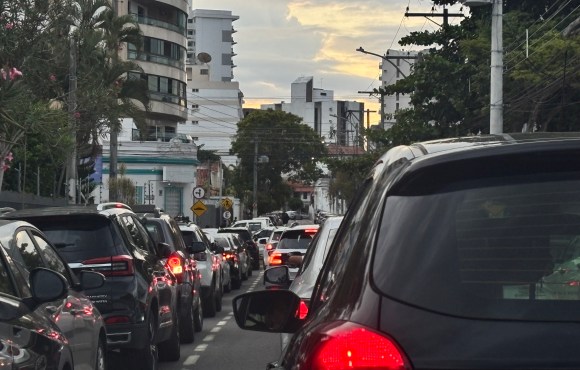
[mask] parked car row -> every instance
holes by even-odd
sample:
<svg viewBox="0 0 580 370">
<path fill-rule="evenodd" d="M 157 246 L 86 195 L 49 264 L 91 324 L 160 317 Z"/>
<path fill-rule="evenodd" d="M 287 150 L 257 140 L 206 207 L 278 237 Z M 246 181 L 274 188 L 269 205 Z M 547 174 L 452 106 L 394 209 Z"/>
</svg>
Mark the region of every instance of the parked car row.
<svg viewBox="0 0 580 370">
<path fill-rule="evenodd" d="M 268 369 L 503 369 L 567 369 L 580 367 L 580 354 L 572 343 L 579 342 L 580 276 L 578 269 L 580 258 L 580 138 L 578 133 L 520 133 L 447 139 L 395 147 L 380 157 L 358 190 L 338 228 L 333 230 L 334 218 L 326 219 L 303 259 L 297 277 L 291 282 L 288 267 L 271 268 L 265 272 L 266 283 L 279 287 L 246 293 L 235 298 L 233 304 L 237 325 L 246 330 L 287 334 L 279 360 L 267 365 Z"/>
<path fill-rule="evenodd" d="M 151 205 L 130 207 L 121 203 L 106 203 L 98 205 L 57 207 L 21 210 L 5 209 L 0 217 L 0 327 L 0 360 L 4 364 L 12 364 L 14 369 L 43 367 L 61 370 L 80 369 L 107 369 L 109 360 L 121 358 L 137 369 L 156 369 L 159 361 L 177 361 L 180 357 L 180 345 L 194 341 L 195 333 L 202 330 L 204 317 L 211 317 L 221 310 L 223 293 L 231 290 L 235 284 L 234 269 L 229 261 L 234 252 L 245 265 L 240 271 L 246 279 L 251 274 L 253 255 L 237 235 L 232 247 L 226 251 L 195 224 L 177 223 L 173 218 Z M 122 356 L 107 356 L 111 351 L 120 352 Z"/>
</svg>

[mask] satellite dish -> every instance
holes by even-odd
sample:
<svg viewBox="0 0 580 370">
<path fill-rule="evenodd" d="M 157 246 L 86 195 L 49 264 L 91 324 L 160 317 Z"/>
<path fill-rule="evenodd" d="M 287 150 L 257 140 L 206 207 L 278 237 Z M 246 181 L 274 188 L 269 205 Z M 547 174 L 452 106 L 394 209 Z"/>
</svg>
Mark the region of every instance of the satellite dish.
<svg viewBox="0 0 580 370">
<path fill-rule="evenodd" d="M 211 61 L 211 57 L 208 53 L 204 52 L 202 52 L 198 54 L 197 57 L 198 60 L 203 63 L 208 63 Z"/>
</svg>

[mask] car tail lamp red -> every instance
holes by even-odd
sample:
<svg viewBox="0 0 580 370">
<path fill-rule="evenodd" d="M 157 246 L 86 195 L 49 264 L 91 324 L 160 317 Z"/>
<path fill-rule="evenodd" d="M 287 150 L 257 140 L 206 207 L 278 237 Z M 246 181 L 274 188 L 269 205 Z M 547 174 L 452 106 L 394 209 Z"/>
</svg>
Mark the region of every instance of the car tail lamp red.
<svg viewBox="0 0 580 370">
<path fill-rule="evenodd" d="M 312 228 L 310 229 L 305 229 L 305 233 L 310 234 L 316 234 L 318 230 L 317 228 Z"/>
<path fill-rule="evenodd" d="M 90 259 L 82 262 L 83 268 L 88 268 L 94 271 L 101 273 L 106 276 L 130 276 L 134 275 L 134 265 L 132 256 L 127 255 L 120 255 L 116 256 L 112 256 Z"/>
<path fill-rule="evenodd" d="M 184 273 L 183 272 L 183 262 L 182 258 L 178 255 L 172 254 L 174 255 L 169 256 L 166 263 L 169 268 L 169 270 L 175 275 Z"/>
<path fill-rule="evenodd" d="M 273 252 L 269 257 L 268 264 L 271 266 L 281 265 L 282 263 L 282 255 L 278 252 Z"/>
<path fill-rule="evenodd" d="M 265 248 L 268 252 L 269 251 L 273 249 L 275 247 L 270 243 L 268 243 Z"/>
<path fill-rule="evenodd" d="M 307 317 L 309 308 L 307 307 L 309 306 L 308 301 L 302 300 L 301 299 L 297 314 L 296 316 L 301 320 L 305 319 Z"/>
<path fill-rule="evenodd" d="M 392 339 L 386 336 L 354 323 L 347 322 L 336 325 L 325 326 L 321 332 L 311 338 L 311 340 L 317 340 L 313 347 L 313 351 L 308 355 L 309 369 L 316 370 L 371 369 L 398 370 L 407 370 L 411 368 L 405 356 Z"/>
</svg>

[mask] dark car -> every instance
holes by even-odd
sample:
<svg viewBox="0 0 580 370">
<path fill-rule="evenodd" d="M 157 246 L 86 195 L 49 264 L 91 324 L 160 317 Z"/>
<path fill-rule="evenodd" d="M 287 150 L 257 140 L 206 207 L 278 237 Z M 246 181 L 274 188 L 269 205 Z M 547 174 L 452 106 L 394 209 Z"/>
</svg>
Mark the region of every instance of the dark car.
<svg viewBox="0 0 580 370">
<path fill-rule="evenodd" d="M 127 205 L 110 203 L 96 206 L 75 206 L 20 210 L 6 214 L 3 218 L 24 219 L 41 229 L 76 273 L 88 270 L 102 273 L 106 278 L 105 284 L 99 288 L 86 290 L 86 294 L 95 304 L 105 320 L 108 348 L 121 351 L 134 367 L 142 369 L 156 369 L 158 359 L 178 360 L 180 353 L 176 284 L 177 280 L 165 262 L 171 251 L 155 245 L 151 237 L 134 212 Z"/>
<path fill-rule="evenodd" d="M 234 300 L 235 317 L 240 327 L 262 331 L 295 333 L 278 361 L 270 369 L 373 368 L 418 369 L 580 369 L 580 353 L 574 344 L 580 342 L 580 272 L 580 134 L 533 134 L 508 134 L 439 140 L 394 148 L 381 157 L 359 189 L 359 196 L 351 203 L 318 278 L 307 319 L 302 322 L 297 316 L 301 298 L 287 290 L 251 292 Z"/>
<path fill-rule="evenodd" d="M 233 289 L 238 289 L 241 287 L 242 281 L 248 279 L 247 272 L 249 264 L 247 262 L 247 255 L 236 243 L 240 243 L 236 239 L 238 234 L 226 233 L 218 233 L 214 235 L 214 241 L 217 247 L 222 253 L 224 258 L 230 266 L 230 272 L 231 284 Z"/>
<path fill-rule="evenodd" d="M 168 248 L 172 252 L 164 261 L 176 278 L 178 291 L 177 300 L 177 307 L 179 315 L 179 326 L 180 342 L 185 343 L 192 343 L 194 339 L 194 333 L 202 330 L 203 320 L 203 309 L 201 303 L 201 285 L 200 272 L 194 257 L 196 252 L 191 245 L 187 246 L 177 223 L 172 217 L 162 211 L 154 205 L 135 205 L 131 209 L 138 215 L 156 244 L 164 243 L 164 247 Z"/>
<path fill-rule="evenodd" d="M 101 315 L 91 300 L 83 293 L 83 289 L 97 288 L 103 285 L 105 279 L 102 274 L 86 271 L 81 273 L 77 278 L 41 231 L 29 223 L 15 220 L 0 220 L 0 367 L 14 369 L 35 369 L 41 367 L 55 369 L 85 369 L 104 370 L 106 366 L 106 352 L 107 346 L 105 325 Z"/>
<path fill-rule="evenodd" d="M 253 238 L 252 232 L 250 232 L 247 228 L 243 227 L 229 227 L 225 228 L 219 228 L 218 233 L 224 232 L 233 233 L 237 234 L 244 245 L 244 247 L 248 252 L 251 259 L 251 264 L 252 268 L 249 270 L 248 275 L 251 276 L 252 274 L 252 270 L 260 270 L 260 263 L 259 250 L 257 245 Z"/>
</svg>

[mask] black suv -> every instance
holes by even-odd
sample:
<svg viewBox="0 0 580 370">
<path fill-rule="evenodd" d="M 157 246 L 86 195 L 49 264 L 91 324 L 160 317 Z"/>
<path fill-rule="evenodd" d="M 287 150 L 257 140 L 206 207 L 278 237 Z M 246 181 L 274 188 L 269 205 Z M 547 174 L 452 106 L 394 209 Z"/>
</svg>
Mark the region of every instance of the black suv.
<svg viewBox="0 0 580 370">
<path fill-rule="evenodd" d="M 102 273 L 107 279 L 102 287 L 85 291 L 86 295 L 94 302 L 105 320 L 108 348 L 125 352 L 131 364 L 140 369 L 157 369 L 157 359 L 177 360 L 180 355 L 180 348 L 178 327 L 176 278 L 165 262 L 170 253 L 169 249 L 155 245 L 151 237 L 134 212 L 126 205 L 119 203 L 109 203 L 96 206 L 71 206 L 21 210 L 4 214 L 3 218 L 26 220 L 43 231 L 75 273 L 86 269 Z"/>
<path fill-rule="evenodd" d="M 295 333 L 278 362 L 268 369 L 376 368 L 390 369 L 580 369 L 580 352 L 574 344 L 580 342 L 580 157 L 580 133 L 523 133 L 437 140 L 393 148 L 383 155 L 360 186 L 358 198 L 351 203 L 333 242 L 316 282 L 305 321 L 298 318 L 300 298 L 288 290 L 258 291 L 239 296 L 234 302 L 234 314 L 239 325 L 252 330 Z"/>
<path fill-rule="evenodd" d="M 260 270 L 260 262 L 259 249 L 256 243 L 253 239 L 252 233 L 248 229 L 244 227 L 227 227 L 225 228 L 220 228 L 217 233 L 234 233 L 238 235 L 243 244 L 245 250 L 247 250 L 250 258 L 251 258 L 251 267 L 248 272 L 248 276 L 252 276 L 252 270 Z"/>
<path fill-rule="evenodd" d="M 138 215 L 156 244 L 163 243 L 165 247 L 170 249 L 171 253 L 166 259 L 165 263 L 169 266 L 177 281 L 178 293 L 177 304 L 179 315 L 180 339 L 182 343 L 192 343 L 194 339 L 194 332 L 202 331 L 203 321 L 203 312 L 201 302 L 201 289 L 200 272 L 197 267 L 197 263 L 194 257 L 196 253 L 202 252 L 206 250 L 196 250 L 193 245 L 186 246 L 184 239 L 177 223 L 173 218 L 154 205 L 133 205 L 132 210 Z"/>
</svg>

